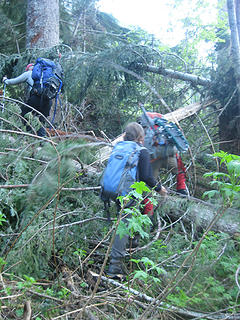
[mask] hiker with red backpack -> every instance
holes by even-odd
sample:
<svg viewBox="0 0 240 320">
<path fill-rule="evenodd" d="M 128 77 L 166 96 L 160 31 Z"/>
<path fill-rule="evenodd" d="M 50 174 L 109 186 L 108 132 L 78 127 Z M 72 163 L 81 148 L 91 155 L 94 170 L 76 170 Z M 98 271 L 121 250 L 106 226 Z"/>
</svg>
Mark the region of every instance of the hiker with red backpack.
<svg viewBox="0 0 240 320">
<path fill-rule="evenodd" d="M 154 177 L 157 179 L 159 175 L 160 170 L 163 168 L 170 170 L 174 174 L 176 174 L 177 180 L 176 189 L 177 193 L 184 195 L 188 195 L 188 192 L 186 184 L 186 170 L 182 161 L 180 154 L 180 152 L 186 152 L 188 149 L 188 143 L 179 128 L 173 123 L 166 120 L 161 114 L 154 112 L 147 112 L 142 106 L 143 114 L 138 120 L 138 124 L 139 123 L 143 126 L 145 133 L 144 145 L 149 151 L 151 159 L 151 163 Z"/>
<path fill-rule="evenodd" d="M 142 181 L 159 193 L 165 197 L 167 193 L 166 188 L 156 181 L 152 174 L 152 170 L 150 162 L 150 156 L 148 150 L 143 146 L 144 136 L 144 131 L 141 125 L 135 122 L 132 122 L 127 125 L 124 136 L 124 141 L 121 141 L 116 144 L 111 154 L 101 182 L 102 189 L 101 192 L 101 199 L 106 202 L 114 199 L 118 207 L 118 212 L 120 209 L 120 204 L 116 197 L 126 195 L 131 190 L 130 187 L 135 181 Z M 126 247 L 129 240 L 129 236 L 125 234 L 122 238 L 117 234 L 114 240 L 110 257 L 110 263 L 107 275 L 113 277 L 124 274 L 122 267 L 122 262 L 126 252 Z M 145 199 L 143 213 L 151 216 L 153 213 L 153 206 L 149 199 Z M 131 214 L 127 214 L 123 219 L 124 223 L 127 224 Z M 127 205 L 126 207 L 132 207 L 136 200 L 132 199 Z"/>
<path fill-rule="evenodd" d="M 56 97 L 56 105 L 58 96 L 62 88 L 62 83 L 63 73 L 61 65 L 51 60 L 42 58 L 38 58 L 34 64 L 29 64 L 26 68 L 25 72 L 16 78 L 11 79 L 3 78 L 4 85 L 10 85 L 19 84 L 25 82 L 28 84 L 29 90 L 29 96 L 26 101 L 26 105 L 21 105 L 21 116 L 24 117 L 27 113 L 32 112 L 36 116 L 38 116 L 41 123 L 45 125 L 46 119 L 49 115 L 52 104 L 52 100 Z M 41 127 L 37 132 L 38 136 L 45 136 L 46 132 L 44 127 Z M 30 127 L 28 125 L 26 130 L 30 131 Z"/>
</svg>

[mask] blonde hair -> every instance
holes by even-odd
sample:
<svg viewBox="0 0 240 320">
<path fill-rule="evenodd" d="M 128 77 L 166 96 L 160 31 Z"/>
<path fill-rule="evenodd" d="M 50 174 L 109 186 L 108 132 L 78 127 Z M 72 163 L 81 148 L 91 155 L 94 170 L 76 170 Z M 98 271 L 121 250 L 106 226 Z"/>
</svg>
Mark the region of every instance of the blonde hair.
<svg viewBox="0 0 240 320">
<path fill-rule="evenodd" d="M 127 141 L 139 141 L 139 140 L 144 138 L 144 130 L 141 125 L 136 122 L 131 122 L 126 126 L 125 131 L 124 140 Z"/>
</svg>

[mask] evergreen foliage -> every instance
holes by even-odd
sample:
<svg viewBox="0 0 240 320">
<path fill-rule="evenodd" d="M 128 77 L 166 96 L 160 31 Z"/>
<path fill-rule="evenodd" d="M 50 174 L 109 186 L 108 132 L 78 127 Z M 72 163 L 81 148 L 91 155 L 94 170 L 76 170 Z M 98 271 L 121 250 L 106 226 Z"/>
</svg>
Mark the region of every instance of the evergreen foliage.
<svg viewBox="0 0 240 320">
<path fill-rule="evenodd" d="M 216 83 L 209 92 L 226 105 L 231 97 L 236 82 L 226 56 L 221 55 L 226 67 L 220 66 L 215 74 L 216 55 L 211 55 L 211 65 L 198 60 L 197 47 L 202 38 L 223 44 L 219 36 L 213 39 L 214 26 L 199 28 L 201 20 L 185 21 L 190 38 L 170 49 L 139 28 L 133 29 L 122 28 L 113 17 L 98 11 L 96 7 L 97 1 L 89 0 L 61 0 L 61 43 L 57 48 L 25 50 L 24 45 L 26 1 L 5 1 L 0 5 L 1 33 L 5 36 L 0 39 L 0 76 L 16 77 L 25 70 L 26 65 L 40 56 L 52 59 L 60 60 L 64 70 L 64 93 L 61 106 L 57 106 L 58 118 L 56 127 L 69 133 L 68 137 L 55 136 L 42 138 L 34 135 L 40 124 L 37 118 L 29 114 L 24 121 L 19 117 L 21 103 L 24 99 L 24 86 L 6 86 L 5 97 L 1 97 L 0 122 L 0 257 L 1 277 L 0 290 L 1 316 L 6 319 L 16 319 L 23 317 L 24 305 L 31 295 L 32 314 L 35 319 L 53 319 L 58 317 L 104 319 L 146 319 L 190 317 L 205 319 L 213 319 L 209 312 L 218 314 L 220 319 L 239 316 L 239 251 L 240 241 L 238 233 L 226 233 L 210 227 L 209 206 L 212 211 L 213 221 L 223 214 L 223 222 L 239 226 L 239 157 L 221 152 L 215 153 L 226 166 L 221 166 L 209 155 L 219 150 L 217 118 L 219 114 L 219 104 L 212 105 L 181 121 L 181 126 L 191 146 L 190 152 L 183 155 L 188 171 L 188 185 L 190 193 L 200 198 L 205 191 L 212 197 L 208 200 L 188 199 L 172 196 L 169 201 L 163 202 L 158 194 L 150 194 L 156 206 L 154 226 L 159 225 L 154 231 L 150 230 L 150 220 L 139 212 L 145 186 L 136 184 L 133 193 L 140 203 L 128 211 L 133 215 L 128 228 L 119 223 L 118 234 L 128 233 L 131 237 L 138 233 L 142 236 L 139 248 L 129 251 L 125 263 L 129 272 L 126 286 L 113 291 L 111 282 L 98 284 L 91 272 L 102 273 L 111 239 L 111 233 L 117 224 L 116 210 L 113 204 L 110 209 L 113 224 L 109 225 L 99 195 L 99 180 L 105 164 L 99 161 L 99 151 L 106 143 L 105 137 L 114 138 L 122 132 L 125 124 L 136 119 L 140 113 L 139 102 L 144 103 L 147 109 L 164 114 L 197 101 L 205 101 L 209 93 L 205 88 L 161 75 L 144 72 L 140 65 L 149 65 L 211 77 Z M 175 176 L 165 169 L 161 174 L 162 181 L 170 190 L 174 190 Z M 226 38 L 225 25 L 218 24 Z M 25 130 L 27 124 L 32 126 L 32 131 Z M 199 42 L 192 39 L 197 33 Z M 212 185 L 217 185 L 216 190 L 210 190 Z M 90 306 L 83 311 L 85 304 Z M 146 295 L 139 298 L 141 292 Z M 159 300 L 155 305 L 153 299 Z"/>
<path fill-rule="evenodd" d="M 26 34 L 25 26 L 26 4 L 25 0 L 16 0 L 12 1 L 2 1 L 0 8 L 0 17 L 1 21 L 0 30 L 2 36 L 0 42 L 1 54 L 8 55 L 12 55 L 13 52 L 20 54 L 21 51 L 25 49 L 25 32 Z"/>
</svg>

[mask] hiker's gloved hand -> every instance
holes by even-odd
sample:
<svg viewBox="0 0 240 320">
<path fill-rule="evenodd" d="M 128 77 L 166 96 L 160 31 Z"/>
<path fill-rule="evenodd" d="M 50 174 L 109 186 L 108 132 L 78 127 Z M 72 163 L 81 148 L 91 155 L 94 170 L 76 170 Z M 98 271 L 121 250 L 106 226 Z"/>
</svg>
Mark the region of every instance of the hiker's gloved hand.
<svg viewBox="0 0 240 320">
<path fill-rule="evenodd" d="M 159 194 L 165 198 L 167 194 L 168 193 L 166 188 L 163 186 L 162 186 L 160 191 L 158 191 Z"/>
<path fill-rule="evenodd" d="M 6 82 L 4 81 L 7 80 L 7 76 L 4 76 L 2 80 L 2 83 Z"/>
</svg>

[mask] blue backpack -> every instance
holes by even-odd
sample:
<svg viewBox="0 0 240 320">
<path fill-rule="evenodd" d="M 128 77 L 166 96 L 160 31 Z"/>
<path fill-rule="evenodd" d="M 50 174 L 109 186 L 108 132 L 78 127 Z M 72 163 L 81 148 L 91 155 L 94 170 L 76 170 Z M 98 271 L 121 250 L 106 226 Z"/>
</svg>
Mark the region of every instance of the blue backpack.
<svg viewBox="0 0 240 320">
<path fill-rule="evenodd" d="M 62 87 L 62 78 L 63 74 L 62 69 L 59 63 L 55 64 L 53 61 L 48 59 L 38 58 L 33 68 L 32 73 L 32 78 L 34 82 L 33 88 L 34 92 L 45 97 L 49 99 L 52 99 L 56 97 L 60 91 Z"/>
<path fill-rule="evenodd" d="M 139 159 L 140 150 L 144 148 L 133 141 L 120 141 L 115 145 L 108 161 L 107 166 L 104 171 L 100 184 L 102 188 L 100 196 L 104 203 L 105 208 L 107 211 L 107 205 L 109 208 L 110 200 L 115 200 L 119 196 L 124 196 L 128 194 L 131 189 L 130 186 L 137 180 L 138 176 L 137 167 Z M 110 219 L 109 215 L 107 219 Z"/>
</svg>

